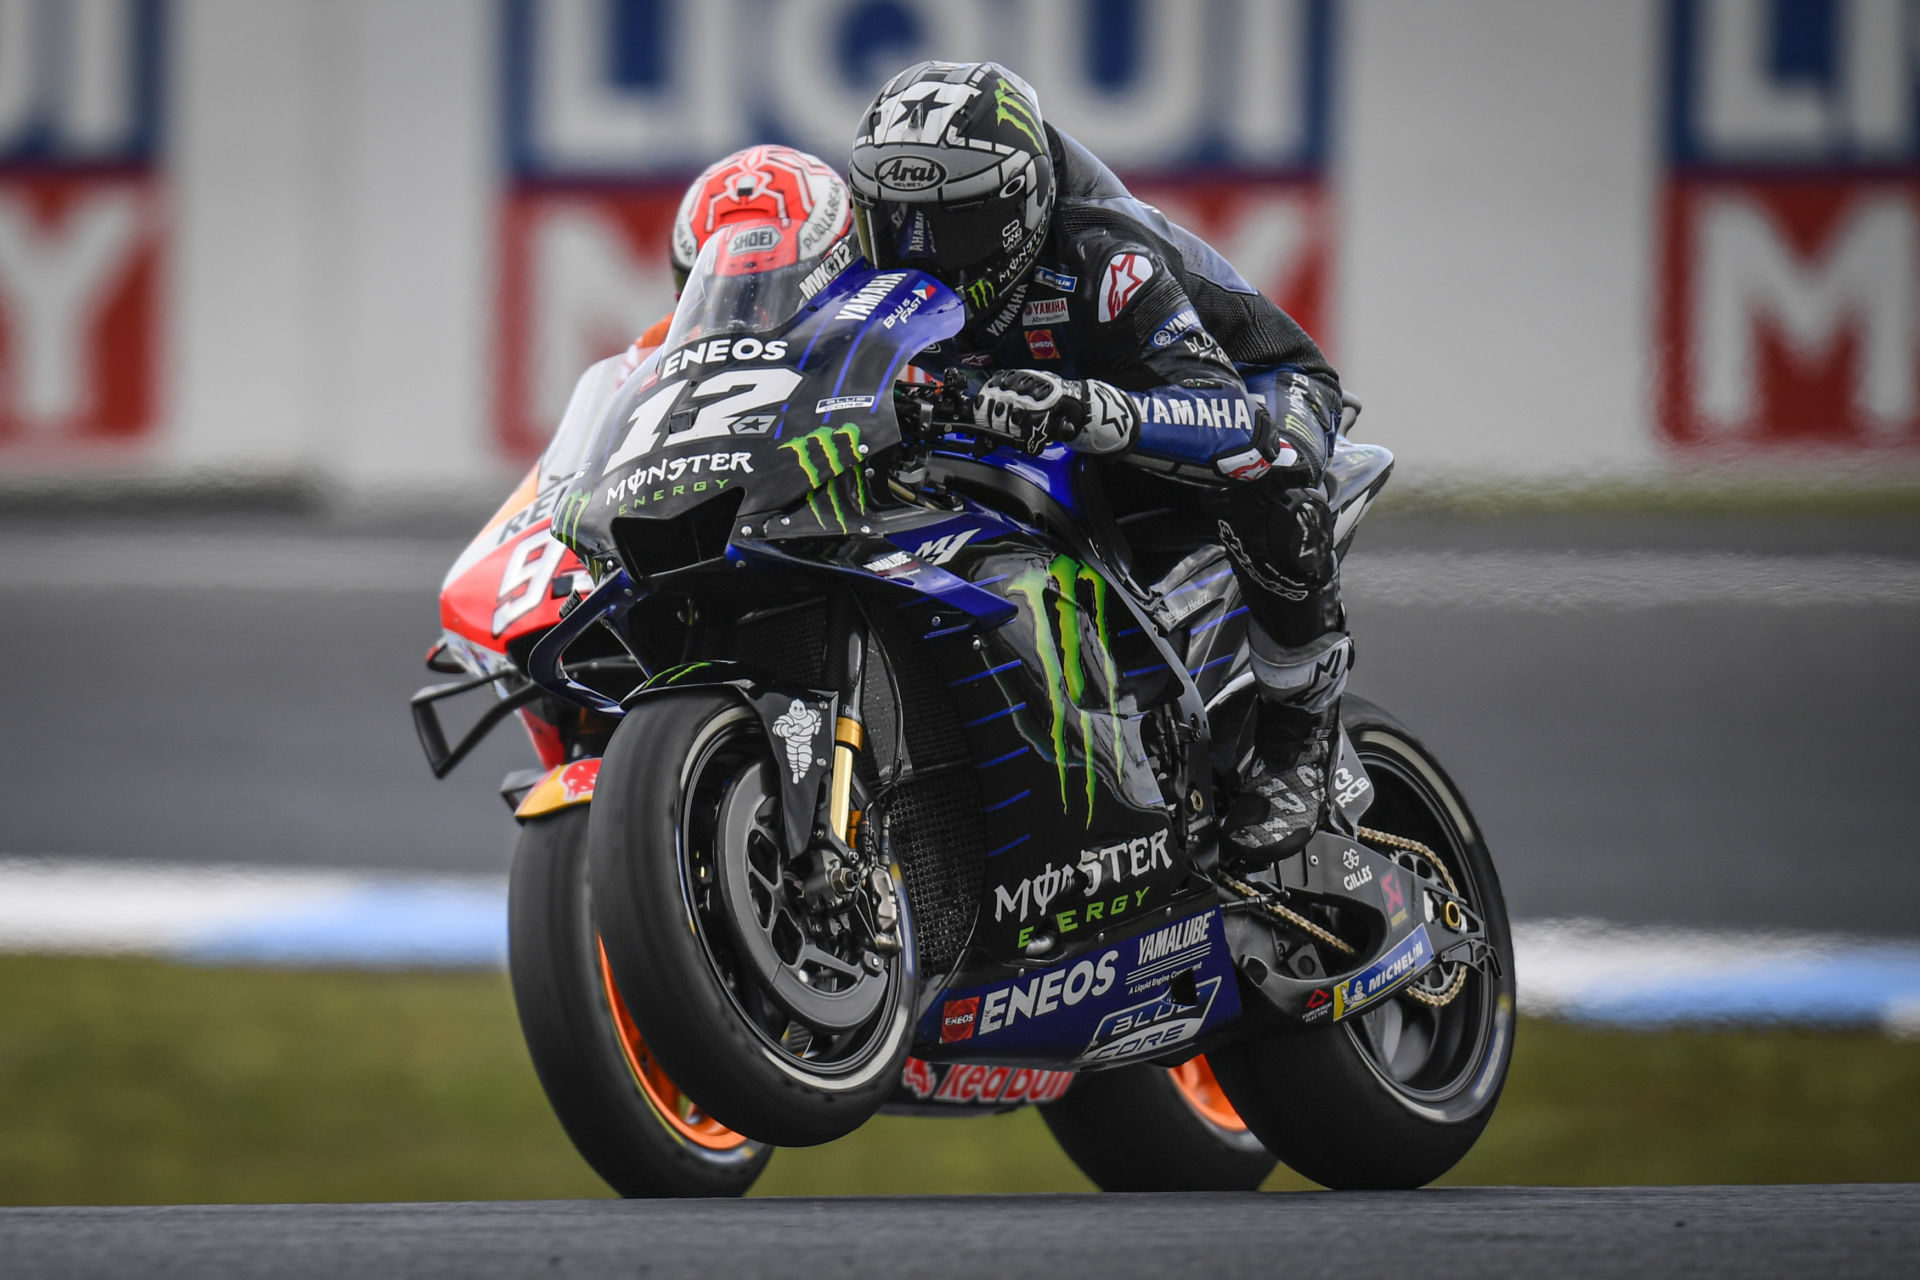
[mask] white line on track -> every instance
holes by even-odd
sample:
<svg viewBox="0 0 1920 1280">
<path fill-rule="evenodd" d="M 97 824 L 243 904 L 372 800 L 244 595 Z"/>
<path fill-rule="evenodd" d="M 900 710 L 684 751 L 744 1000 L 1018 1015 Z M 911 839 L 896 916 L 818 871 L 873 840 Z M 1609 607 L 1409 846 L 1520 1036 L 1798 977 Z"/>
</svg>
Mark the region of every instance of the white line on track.
<svg viewBox="0 0 1920 1280">
<path fill-rule="evenodd" d="M 1378 605 L 1547 612 L 1638 609 L 1706 604 L 1787 608 L 1851 606 L 1920 606 L 1920 561 L 1848 555 L 1791 557 L 1721 552 L 1360 551 L 1344 567 L 1345 592 L 1355 601 Z M 205 589 L 430 593 L 437 588 L 460 548 L 454 541 L 271 533 L 239 539 L 204 533 L 54 536 L 18 532 L 0 535 L 0 589 Z"/>
</svg>

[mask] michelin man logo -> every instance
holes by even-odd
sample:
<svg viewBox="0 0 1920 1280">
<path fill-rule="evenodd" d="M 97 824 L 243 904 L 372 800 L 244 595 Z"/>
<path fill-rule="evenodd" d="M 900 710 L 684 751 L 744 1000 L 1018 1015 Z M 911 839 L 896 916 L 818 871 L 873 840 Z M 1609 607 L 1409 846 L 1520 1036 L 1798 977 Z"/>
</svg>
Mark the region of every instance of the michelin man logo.
<svg viewBox="0 0 1920 1280">
<path fill-rule="evenodd" d="M 822 714 L 799 699 L 793 699 L 787 711 L 773 722 L 773 731 L 784 743 L 787 760 L 791 770 L 793 784 L 799 784 L 813 766 L 812 741 L 822 722 Z"/>
</svg>

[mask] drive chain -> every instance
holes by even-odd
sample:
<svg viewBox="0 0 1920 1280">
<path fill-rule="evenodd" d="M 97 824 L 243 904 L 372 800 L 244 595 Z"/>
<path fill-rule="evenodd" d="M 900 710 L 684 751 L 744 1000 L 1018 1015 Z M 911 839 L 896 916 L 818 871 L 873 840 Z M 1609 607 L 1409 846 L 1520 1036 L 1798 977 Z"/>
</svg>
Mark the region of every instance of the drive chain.
<svg viewBox="0 0 1920 1280">
<path fill-rule="evenodd" d="M 1376 829 L 1361 827 L 1356 832 L 1364 840 L 1415 854 L 1437 870 L 1450 893 L 1457 897 L 1462 896 L 1446 865 L 1431 848 L 1419 842 Z M 1441 991 L 1431 991 L 1415 983 L 1405 987 L 1404 993 L 1415 1000 L 1433 1007 L 1444 1007 L 1456 998 L 1464 987 L 1468 965 L 1456 962 L 1451 982 Z"/>
<path fill-rule="evenodd" d="M 1300 931 L 1348 956 L 1357 955 L 1356 949 L 1328 930 L 1274 899 L 1256 887 L 1222 870 L 1215 871 L 1216 880 L 1280 922 Z M 1417 855 L 1434 868 L 1454 896 L 1461 897 L 1456 883 L 1446 865 L 1432 849 L 1419 842 L 1376 829 L 1357 828 L 1357 834 L 1364 840 Z M 1436 992 L 1411 984 L 1402 992 L 1419 1002 L 1435 1007 L 1444 1007 L 1456 999 L 1464 987 L 1468 965 L 1456 963 L 1451 981 L 1444 990 Z"/>
<path fill-rule="evenodd" d="M 1303 915 L 1277 902 L 1253 885 L 1241 880 L 1222 870 L 1217 870 L 1214 874 L 1217 881 L 1241 896 L 1278 921 L 1299 930 L 1349 956 L 1357 955 L 1355 949 L 1328 930 L 1316 924 Z"/>
</svg>

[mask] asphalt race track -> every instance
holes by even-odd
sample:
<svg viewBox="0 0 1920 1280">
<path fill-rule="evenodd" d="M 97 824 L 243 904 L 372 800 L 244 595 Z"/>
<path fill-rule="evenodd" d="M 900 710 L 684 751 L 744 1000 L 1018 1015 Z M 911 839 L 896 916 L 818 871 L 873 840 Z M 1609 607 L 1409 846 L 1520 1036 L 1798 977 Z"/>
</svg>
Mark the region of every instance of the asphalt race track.
<svg viewBox="0 0 1920 1280">
<path fill-rule="evenodd" d="M 1019 1277 L 1328 1276 L 1599 1277 L 1693 1275 L 1762 1278 L 1907 1276 L 1920 1249 L 1920 1186 L 1817 1186 L 1813 1187 L 1596 1189 L 1469 1189 L 1367 1194 L 1057 1196 L 660 1202 L 543 1202 L 416 1205 L 0 1209 L 0 1269 L 10 1280 L 246 1276 L 269 1280 L 357 1275 L 449 1278 L 704 1275 L 811 1277 Z"/>
<path fill-rule="evenodd" d="M 1354 689 L 1386 705 L 1441 753 L 1473 801 L 1500 866 L 1513 914 L 1915 936 L 1920 873 L 1909 833 L 1920 826 L 1920 663 L 1920 519 L 1586 518 L 1445 521 L 1387 517 L 1370 522 L 1347 572 L 1360 659 Z M 57 541 L 40 525 L 0 524 L 0 697 L 11 732 L 0 736 L 0 853 L 502 873 L 514 831 L 494 788 L 532 758 L 509 724 L 444 782 L 431 779 L 414 740 L 404 701 L 432 677 L 419 660 L 436 631 L 435 585 L 461 539 L 339 537 L 243 522 L 189 528 L 123 519 Z"/>
</svg>

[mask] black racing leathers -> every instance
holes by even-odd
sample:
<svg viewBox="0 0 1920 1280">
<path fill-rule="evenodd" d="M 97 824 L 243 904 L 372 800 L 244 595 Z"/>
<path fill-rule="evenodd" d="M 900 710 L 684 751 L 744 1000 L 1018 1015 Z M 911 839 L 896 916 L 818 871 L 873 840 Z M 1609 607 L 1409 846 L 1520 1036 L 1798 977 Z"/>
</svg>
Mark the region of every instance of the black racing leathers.
<svg viewBox="0 0 1920 1280">
<path fill-rule="evenodd" d="M 1343 625 L 1327 505 L 1318 481 L 1341 411 L 1338 378 L 1314 342 L 1294 320 L 1245 281 L 1216 250 L 1131 195 L 1106 166 L 1078 143 L 1049 126 L 1046 130 L 1059 185 L 1052 223 L 1033 272 L 947 349 L 927 352 L 920 360 L 932 370 L 958 363 L 982 370 L 1030 368 L 1109 382 L 1130 393 L 1143 417 L 1138 443 L 1126 457 L 1137 466 L 1222 492 L 1222 533 L 1254 620 L 1284 650 L 1311 645 Z"/>
</svg>

